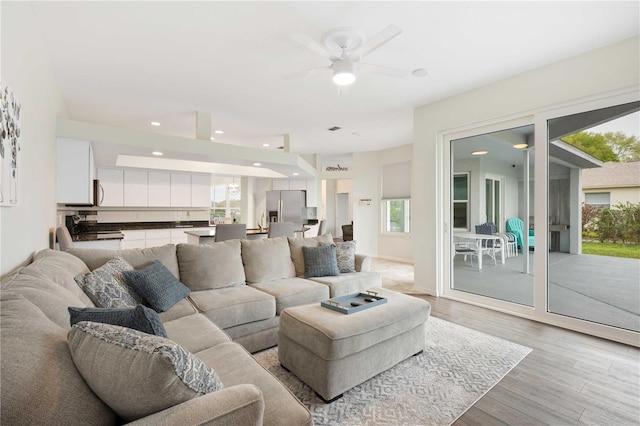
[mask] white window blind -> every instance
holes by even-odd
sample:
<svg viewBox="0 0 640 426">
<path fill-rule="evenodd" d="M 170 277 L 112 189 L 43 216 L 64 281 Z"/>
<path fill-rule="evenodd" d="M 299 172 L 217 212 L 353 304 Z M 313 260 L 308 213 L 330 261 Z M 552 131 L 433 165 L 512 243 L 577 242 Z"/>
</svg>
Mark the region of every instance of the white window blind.
<svg viewBox="0 0 640 426">
<path fill-rule="evenodd" d="M 610 192 L 604 192 L 602 193 L 585 193 L 585 203 L 592 205 L 610 205 Z"/>
<path fill-rule="evenodd" d="M 382 199 L 409 199 L 411 196 L 411 162 L 404 162 L 392 164 L 382 166 Z"/>
</svg>

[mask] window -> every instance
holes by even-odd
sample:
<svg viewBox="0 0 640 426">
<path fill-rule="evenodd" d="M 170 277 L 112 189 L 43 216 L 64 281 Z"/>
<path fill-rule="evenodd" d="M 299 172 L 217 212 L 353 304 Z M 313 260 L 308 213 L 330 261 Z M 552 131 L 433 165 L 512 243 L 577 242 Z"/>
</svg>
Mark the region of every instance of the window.
<svg viewBox="0 0 640 426">
<path fill-rule="evenodd" d="M 410 206 L 411 184 L 411 162 L 403 162 L 385 165 L 382 168 L 382 228 L 384 233 L 410 233 Z"/>
<path fill-rule="evenodd" d="M 399 233 L 410 233 L 410 199 L 405 199 L 403 200 L 383 200 L 384 212 L 384 232 Z"/>
<path fill-rule="evenodd" d="M 469 173 L 457 173 L 453 175 L 453 225 L 454 229 L 462 229 L 469 230 Z"/>
<path fill-rule="evenodd" d="M 219 184 L 212 187 L 211 192 L 212 206 L 210 212 L 210 221 L 215 218 L 230 217 L 234 218 L 234 222 L 240 222 L 241 197 L 241 193 L 239 190 L 229 191 L 228 185 L 224 184 Z"/>
<path fill-rule="evenodd" d="M 610 192 L 601 192 L 599 193 L 585 193 L 585 204 L 591 205 L 591 206 L 599 209 L 606 208 L 610 208 Z"/>
</svg>

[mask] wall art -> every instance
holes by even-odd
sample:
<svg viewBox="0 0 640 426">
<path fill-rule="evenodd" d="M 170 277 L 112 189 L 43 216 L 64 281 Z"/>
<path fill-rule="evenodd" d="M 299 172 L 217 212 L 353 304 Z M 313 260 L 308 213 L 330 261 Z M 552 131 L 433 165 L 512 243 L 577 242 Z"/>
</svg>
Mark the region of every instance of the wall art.
<svg viewBox="0 0 640 426">
<path fill-rule="evenodd" d="M 0 83 L 0 206 L 15 206 L 19 205 L 21 200 L 19 191 L 20 175 L 20 131 L 20 111 L 21 107 L 12 90 Z"/>
</svg>

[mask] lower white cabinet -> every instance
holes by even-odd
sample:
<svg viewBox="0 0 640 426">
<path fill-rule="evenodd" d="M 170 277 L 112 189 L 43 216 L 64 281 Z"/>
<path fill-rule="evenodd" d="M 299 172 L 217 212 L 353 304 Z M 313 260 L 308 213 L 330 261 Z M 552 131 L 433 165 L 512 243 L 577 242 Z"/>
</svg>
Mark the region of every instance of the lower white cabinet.
<svg viewBox="0 0 640 426">
<path fill-rule="evenodd" d="M 121 242 L 122 249 L 139 248 L 146 248 L 146 243 L 145 238 L 146 232 L 143 230 L 123 230 L 122 232 L 124 237 Z"/>
<path fill-rule="evenodd" d="M 172 229 L 170 230 L 170 234 L 171 244 L 176 244 L 187 243 L 187 234 L 185 234 L 185 230 L 190 230 L 194 228 L 180 228 L 178 229 Z"/>
<path fill-rule="evenodd" d="M 105 249 L 112 250 L 118 250 L 122 248 L 121 240 L 114 239 L 112 240 L 105 240 L 83 241 L 74 241 L 73 245 L 77 248 Z"/>
<path fill-rule="evenodd" d="M 145 247 L 153 247 L 165 245 L 171 243 L 171 229 L 156 229 L 152 230 L 146 230 L 146 242 Z"/>
<path fill-rule="evenodd" d="M 187 243 L 187 235 L 183 232 L 186 230 L 191 230 L 194 228 L 172 228 L 168 229 L 158 229 L 136 230 L 122 230 L 124 237 L 121 244 L 121 249 L 136 248 L 145 248 L 161 246 L 168 244 L 174 244 Z"/>
</svg>

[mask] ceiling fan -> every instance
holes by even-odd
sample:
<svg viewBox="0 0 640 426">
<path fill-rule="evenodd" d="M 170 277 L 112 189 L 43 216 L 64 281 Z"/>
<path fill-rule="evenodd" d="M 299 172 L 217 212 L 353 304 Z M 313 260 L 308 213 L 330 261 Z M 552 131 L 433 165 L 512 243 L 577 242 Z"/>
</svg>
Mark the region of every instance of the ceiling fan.
<svg viewBox="0 0 640 426">
<path fill-rule="evenodd" d="M 312 75 L 318 72 L 331 70 L 333 74 L 333 83 L 342 86 L 351 85 L 356 79 L 356 71 L 370 72 L 398 78 L 406 78 L 411 76 L 422 77 L 427 75 L 427 71 L 421 67 L 412 71 L 408 71 L 360 62 L 363 58 L 402 33 L 401 29 L 394 25 L 390 25 L 381 31 L 365 41 L 363 34 L 355 29 L 342 27 L 329 30 L 321 37 L 321 44 L 305 34 L 301 33 L 292 34 L 291 38 L 301 45 L 323 56 L 331 61 L 331 65 L 291 73 L 283 76 L 287 80 Z"/>
</svg>

